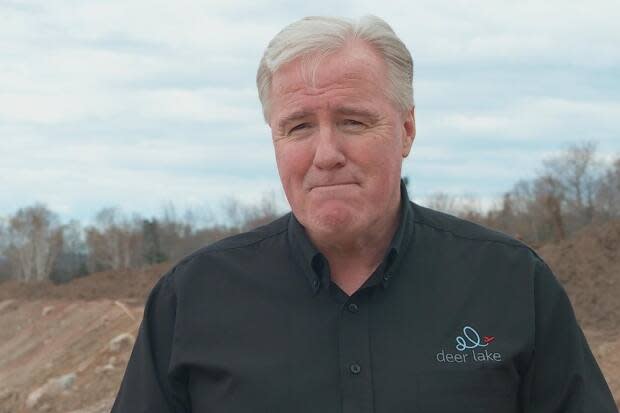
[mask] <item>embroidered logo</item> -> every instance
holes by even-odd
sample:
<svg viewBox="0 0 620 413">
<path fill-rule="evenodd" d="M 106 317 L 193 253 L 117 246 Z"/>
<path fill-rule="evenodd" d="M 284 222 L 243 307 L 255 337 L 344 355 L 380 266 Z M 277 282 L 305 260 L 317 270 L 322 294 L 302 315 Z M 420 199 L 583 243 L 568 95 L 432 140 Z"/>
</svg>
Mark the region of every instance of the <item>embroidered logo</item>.
<svg viewBox="0 0 620 413">
<path fill-rule="evenodd" d="M 492 342 L 495 338 L 492 336 L 483 336 L 483 343 L 477 331 L 473 328 L 469 326 L 465 326 L 463 329 L 463 336 L 456 336 L 456 343 L 457 341 L 456 350 L 463 351 L 467 349 L 472 349 L 480 347 L 485 347 Z"/>
<path fill-rule="evenodd" d="M 478 362 L 497 362 L 502 361 L 502 355 L 498 352 L 489 352 L 487 349 L 479 350 L 487 347 L 495 341 L 495 336 L 486 335 L 481 337 L 479 333 L 473 327 L 466 325 L 463 329 L 461 335 L 456 336 L 456 349 L 460 353 L 454 353 L 446 352 L 444 349 L 436 354 L 436 360 L 441 363 L 457 363 Z"/>
</svg>

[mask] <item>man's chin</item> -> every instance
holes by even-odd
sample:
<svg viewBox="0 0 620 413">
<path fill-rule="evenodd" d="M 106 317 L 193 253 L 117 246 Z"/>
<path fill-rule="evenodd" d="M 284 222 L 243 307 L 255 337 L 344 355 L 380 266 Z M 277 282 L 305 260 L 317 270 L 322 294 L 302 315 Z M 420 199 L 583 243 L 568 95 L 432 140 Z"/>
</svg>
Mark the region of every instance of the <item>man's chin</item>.
<svg viewBox="0 0 620 413">
<path fill-rule="evenodd" d="M 308 229 L 314 234 L 332 238 L 339 238 L 344 236 L 352 230 L 356 222 L 355 211 L 349 206 L 346 207 L 332 208 L 326 211 L 319 212 L 310 216 L 307 222 Z"/>
</svg>

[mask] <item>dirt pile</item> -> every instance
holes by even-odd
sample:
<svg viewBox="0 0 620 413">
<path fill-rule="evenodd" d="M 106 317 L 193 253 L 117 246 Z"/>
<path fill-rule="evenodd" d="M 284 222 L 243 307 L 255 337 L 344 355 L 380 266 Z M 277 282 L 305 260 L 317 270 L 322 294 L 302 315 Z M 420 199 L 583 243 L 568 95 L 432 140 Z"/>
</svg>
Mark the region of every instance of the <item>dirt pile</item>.
<svg viewBox="0 0 620 413">
<path fill-rule="evenodd" d="M 167 262 L 140 269 L 112 271 L 101 272 L 75 279 L 70 282 L 62 284 L 55 284 L 49 281 L 44 281 L 29 283 L 24 283 L 13 280 L 5 281 L 0 284 L 0 301 L 12 299 L 17 300 L 40 300 L 44 299 L 59 300 L 83 300 L 88 301 L 104 299 L 124 300 L 140 304 L 144 303 L 149 292 L 156 282 L 167 270 L 171 268 L 172 264 Z"/>
<path fill-rule="evenodd" d="M 57 285 L 50 282 L 22 283 L 11 281 L 0 283 L 0 413 L 50 412 L 93 413 L 109 412 L 120 383 L 142 315 L 144 303 L 149 292 L 158 279 L 171 267 L 171 262 L 137 270 L 102 272 Z"/>
<path fill-rule="evenodd" d="M 615 333 L 620 333 L 620 219 L 600 225 L 591 225 L 568 239 L 556 244 L 545 246 L 538 251 L 549 265 L 565 287 L 571 299 L 577 316 L 582 326 L 597 330 L 603 330 Z"/>
<path fill-rule="evenodd" d="M 118 300 L 101 299 L 93 301 L 61 300 L 10 300 L 0 301 L 0 413 L 51 412 L 69 412 L 80 409 L 85 413 L 109 412 L 110 404 L 116 393 L 126 366 L 138 325 L 142 316 L 142 306 L 132 306 Z"/>
<path fill-rule="evenodd" d="M 21 413 L 32 412 L 107 413 L 119 387 L 142 315 L 144 303 L 149 292 L 158 279 L 171 267 L 171 262 L 138 270 L 101 272 L 63 284 L 56 285 L 50 282 L 23 283 L 7 281 L 0 284 L 0 413 Z"/>
</svg>

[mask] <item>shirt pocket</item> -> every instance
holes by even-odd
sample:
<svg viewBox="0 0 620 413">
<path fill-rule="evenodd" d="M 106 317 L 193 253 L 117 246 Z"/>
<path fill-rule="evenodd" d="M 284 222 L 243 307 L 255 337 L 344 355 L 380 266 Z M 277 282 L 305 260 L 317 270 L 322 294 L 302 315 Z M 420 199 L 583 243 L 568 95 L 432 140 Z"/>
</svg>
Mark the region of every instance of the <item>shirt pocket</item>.
<svg viewBox="0 0 620 413">
<path fill-rule="evenodd" d="M 518 404 L 517 399 L 518 383 L 510 371 L 505 368 L 479 368 L 477 369 L 455 369 L 435 370 L 424 373 L 419 377 L 418 386 L 417 411 L 427 413 L 470 413 L 493 412 L 511 413 L 518 412 Z"/>
</svg>

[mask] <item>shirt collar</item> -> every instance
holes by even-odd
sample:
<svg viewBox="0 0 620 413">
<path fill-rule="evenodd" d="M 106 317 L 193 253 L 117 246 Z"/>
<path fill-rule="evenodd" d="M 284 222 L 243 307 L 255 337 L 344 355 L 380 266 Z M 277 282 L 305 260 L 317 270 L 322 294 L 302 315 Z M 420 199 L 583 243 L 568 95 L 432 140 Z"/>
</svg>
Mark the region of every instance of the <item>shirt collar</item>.
<svg viewBox="0 0 620 413">
<path fill-rule="evenodd" d="M 293 258 L 296 263 L 302 270 L 304 276 L 308 281 L 314 294 L 320 290 L 321 285 L 330 281 L 321 277 L 322 269 L 327 264 L 325 258 L 312 243 L 308 237 L 304 228 L 291 212 L 288 224 L 288 240 L 291 247 Z M 382 282 L 383 286 L 387 286 L 410 243 L 413 232 L 413 209 L 403 179 L 400 184 L 401 202 L 399 214 L 400 218 L 399 225 L 391 241 L 390 246 L 386 252 L 384 260 L 380 267 L 385 269 Z"/>
</svg>

